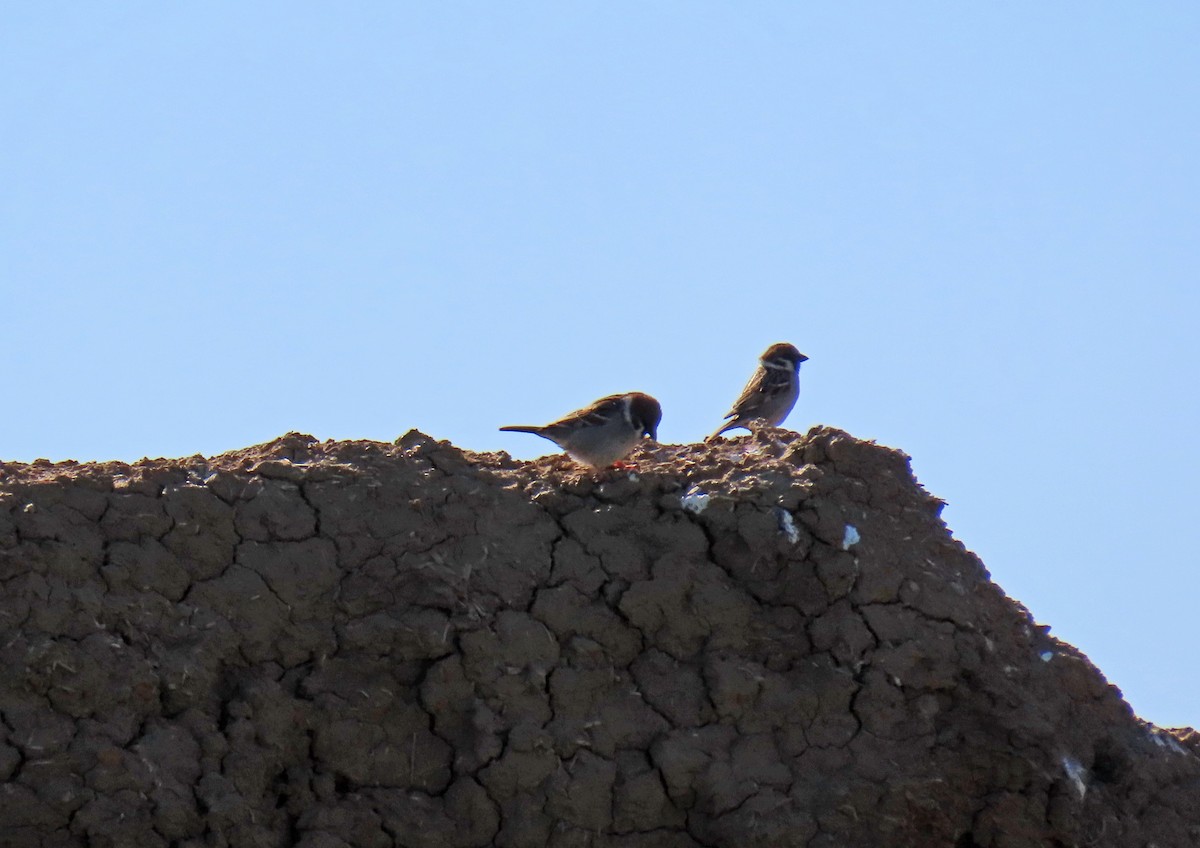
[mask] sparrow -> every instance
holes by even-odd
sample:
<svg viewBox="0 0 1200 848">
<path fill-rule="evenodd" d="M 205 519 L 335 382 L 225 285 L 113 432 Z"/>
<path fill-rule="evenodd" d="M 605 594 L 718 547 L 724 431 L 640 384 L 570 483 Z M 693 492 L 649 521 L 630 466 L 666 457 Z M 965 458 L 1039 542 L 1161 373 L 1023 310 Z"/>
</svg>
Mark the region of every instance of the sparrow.
<svg viewBox="0 0 1200 848">
<path fill-rule="evenodd" d="M 552 423 L 542 426 L 513 425 L 500 427 L 501 431 L 523 432 L 535 434 L 556 443 L 574 460 L 597 469 L 607 468 L 631 452 L 644 436 L 655 439 L 662 414 L 660 404 L 655 398 L 640 392 L 607 396 Z"/>
<path fill-rule="evenodd" d="M 777 426 L 783 422 L 794 406 L 798 395 L 798 373 L 800 364 L 809 359 L 789 343 L 775 343 L 760 356 L 760 365 L 729 412 L 724 417 L 728 420 L 708 438 L 714 438 L 728 430 L 741 427 L 751 430 L 750 423 L 758 421 L 770 426 Z"/>
</svg>

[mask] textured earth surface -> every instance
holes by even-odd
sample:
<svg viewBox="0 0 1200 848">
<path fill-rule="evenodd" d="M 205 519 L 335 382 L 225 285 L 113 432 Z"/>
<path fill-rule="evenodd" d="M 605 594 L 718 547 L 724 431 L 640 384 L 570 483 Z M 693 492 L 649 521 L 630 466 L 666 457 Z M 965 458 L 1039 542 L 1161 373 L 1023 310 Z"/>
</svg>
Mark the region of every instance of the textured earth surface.
<svg viewBox="0 0 1200 848">
<path fill-rule="evenodd" d="M 101 464 L 0 464 L 0 846 L 304 846 L 310 848 L 409 846 L 952 846 L 1200 846 L 1200 733 L 1145 725 L 1081 653 L 1052 637 L 990 581 L 981 563 L 946 531 L 935 500 L 913 480 L 906 455 L 821 428 L 805 436 L 775 429 L 709 446 L 653 446 L 636 455 L 638 471 L 590 475 L 558 456 L 531 463 L 467 452 L 412 431 L 396 443 L 321 442 L 296 434 L 222 457 Z"/>
</svg>

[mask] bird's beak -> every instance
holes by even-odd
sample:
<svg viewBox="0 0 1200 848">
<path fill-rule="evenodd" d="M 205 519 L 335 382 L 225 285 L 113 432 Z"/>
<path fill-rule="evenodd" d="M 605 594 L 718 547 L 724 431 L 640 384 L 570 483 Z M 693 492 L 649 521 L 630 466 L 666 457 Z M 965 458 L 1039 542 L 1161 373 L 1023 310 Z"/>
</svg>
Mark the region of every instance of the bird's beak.
<svg viewBox="0 0 1200 848">
<path fill-rule="evenodd" d="M 800 354 L 798 361 L 798 363 L 801 363 L 806 361 L 810 358 L 802 354 Z"/>
<path fill-rule="evenodd" d="M 643 436 L 649 436 L 653 440 L 657 441 L 657 436 L 656 427 L 646 427 L 643 431 Z"/>
</svg>

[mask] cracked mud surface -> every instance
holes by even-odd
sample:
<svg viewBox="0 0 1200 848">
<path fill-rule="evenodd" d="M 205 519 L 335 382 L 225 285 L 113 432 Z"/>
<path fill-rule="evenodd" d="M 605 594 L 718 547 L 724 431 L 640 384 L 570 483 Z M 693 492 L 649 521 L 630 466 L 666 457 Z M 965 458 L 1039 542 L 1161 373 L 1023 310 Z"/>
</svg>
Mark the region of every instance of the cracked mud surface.
<svg viewBox="0 0 1200 848">
<path fill-rule="evenodd" d="M 776 429 L 712 446 L 658 446 L 638 454 L 639 472 L 591 478 L 560 457 L 525 464 L 500 455 L 467 453 L 414 432 L 395 443 L 319 442 L 297 434 L 221 457 L 100 464 L 0 465 L 0 846 L 304 846 L 310 848 L 409 846 L 950 846 L 954 847 L 1200 845 L 1200 733 L 1145 725 L 1081 653 L 1049 636 L 991 582 L 981 563 L 946 532 L 938 504 L 913 481 L 905 455 L 824 428 L 803 436 Z"/>
</svg>

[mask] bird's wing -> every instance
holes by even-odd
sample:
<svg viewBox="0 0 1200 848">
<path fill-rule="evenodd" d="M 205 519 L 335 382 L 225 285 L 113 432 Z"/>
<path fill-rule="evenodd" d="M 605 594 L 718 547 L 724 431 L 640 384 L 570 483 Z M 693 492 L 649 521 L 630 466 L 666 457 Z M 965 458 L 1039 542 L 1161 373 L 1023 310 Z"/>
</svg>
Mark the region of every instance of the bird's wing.
<svg viewBox="0 0 1200 848">
<path fill-rule="evenodd" d="M 546 425 L 545 430 L 559 432 L 576 430 L 581 427 L 600 426 L 622 415 L 622 406 L 625 395 L 617 394 L 602 398 L 584 408 L 577 410 L 550 424 Z"/>
<path fill-rule="evenodd" d="M 770 373 L 765 369 L 760 367 L 746 385 L 740 395 L 724 418 L 729 419 L 736 416 L 749 419 L 755 417 L 753 413 L 760 408 L 768 393 Z"/>
</svg>

